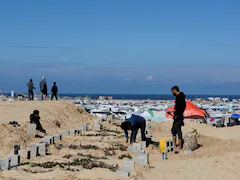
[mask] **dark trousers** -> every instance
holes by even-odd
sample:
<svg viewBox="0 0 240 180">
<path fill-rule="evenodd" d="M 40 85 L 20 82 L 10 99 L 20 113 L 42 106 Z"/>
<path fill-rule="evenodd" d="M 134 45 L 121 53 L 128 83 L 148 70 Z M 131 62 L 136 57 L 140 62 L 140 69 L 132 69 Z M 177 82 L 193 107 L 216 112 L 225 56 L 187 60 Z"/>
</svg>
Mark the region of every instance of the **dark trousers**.
<svg viewBox="0 0 240 180">
<path fill-rule="evenodd" d="M 51 99 L 52 101 L 54 96 L 55 97 L 57 101 L 58 99 L 57 94 L 53 93 L 51 97 Z"/>
<path fill-rule="evenodd" d="M 146 141 L 146 137 L 145 133 L 146 127 L 146 121 L 144 120 L 145 121 L 141 123 L 140 127 L 136 128 L 133 127 L 131 135 L 131 137 L 130 141 L 131 139 L 130 143 L 132 143 L 136 142 L 136 138 L 138 130 L 140 129 L 141 131 L 141 137 L 142 141 Z"/>
<path fill-rule="evenodd" d="M 29 100 L 33 100 L 34 99 L 34 95 L 33 90 L 28 90 L 28 92 Z"/>
<path fill-rule="evenodd" d="M 172 135 L 174 136 L 178 135 L 178 139 L 182 139 L 183 138 L 182 135 L 182 131 L 181 127 L 184 126 L 183 115 L 176 115 L 175 114 L 174 119 L 173 125 L 171 131 L 172 131 Z"/>
</svg>

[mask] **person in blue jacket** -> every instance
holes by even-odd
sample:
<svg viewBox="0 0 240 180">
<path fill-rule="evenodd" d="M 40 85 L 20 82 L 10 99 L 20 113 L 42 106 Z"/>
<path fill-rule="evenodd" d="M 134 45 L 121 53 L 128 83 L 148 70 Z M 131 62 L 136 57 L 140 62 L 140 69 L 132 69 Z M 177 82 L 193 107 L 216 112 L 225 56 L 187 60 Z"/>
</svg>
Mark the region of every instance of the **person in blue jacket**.
<svg viewBox="0 0 240 180">
<path fill-rule="evenodd" d="M 138 130 L 140 129 L 141 131 L 141 135 L 142 141 L 146 141 L 145 131 L 146 127 L 146 122 L 144 118 L 140 116 L 132 114 L 133 115 L 128 115 L 126 121 L 121 124 L 121 128 L 124 130 L 126 139 L 126 143 L 128 143 L 129 138 L 128 134 L 128 130 L 129 130 L 133 131 L 131 133 L 130 143 L 132 143 L 136 142 L 136 138 Z"/>
</svg>

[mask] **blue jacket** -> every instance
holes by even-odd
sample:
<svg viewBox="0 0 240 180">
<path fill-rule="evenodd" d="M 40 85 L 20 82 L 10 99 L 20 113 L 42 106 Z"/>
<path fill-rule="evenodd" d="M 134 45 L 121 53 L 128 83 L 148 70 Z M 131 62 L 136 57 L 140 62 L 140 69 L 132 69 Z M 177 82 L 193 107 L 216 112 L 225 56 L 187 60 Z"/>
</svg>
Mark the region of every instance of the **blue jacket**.
<svg viewBox="0 0 240 180">
<path fill-rule="evenodd" d="M 145 123 L 145 119 L 143 117 L 136 115 L 133 114 L 131 118 L 125 120 L 127 121 L 124 122 L 130 122 L 132 126 L 131 142 L 135 142 L 136 141 L 136 137 L 138 129 L 143 127 Z M 125 132 L 125 137 L 128 138 L 129 138 L 128 133 L 128 131 L 127 130 L 123 131 Z"/>
</svg>

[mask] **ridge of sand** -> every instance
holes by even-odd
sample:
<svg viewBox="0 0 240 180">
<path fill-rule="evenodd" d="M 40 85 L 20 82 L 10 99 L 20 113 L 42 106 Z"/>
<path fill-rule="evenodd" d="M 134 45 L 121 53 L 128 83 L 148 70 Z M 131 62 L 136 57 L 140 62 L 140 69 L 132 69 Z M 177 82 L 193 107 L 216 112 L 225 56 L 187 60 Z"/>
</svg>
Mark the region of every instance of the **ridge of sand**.
<svg viewBox="0 0 240 180">
<path fill-rule="evenodd" d="M 80 113 L 74 103 L 67 101 L 35 101 L 23 102 L 0 102 L 0 115 L 1 113 L 0 122 L 0 142 L 1 146 L 0 151 L 0 157 L 5 157 L 13 151 L 13 146 L 16 144 L 20 144 L 22 148 L 31 143 L 38 142 L 41 140 L 36 138 L 31 138 L 27 136 L 27 127 L 30 121 L 29 118 L 30 114 L 36 109 L 40 111 L 40 121 L 43 127 L 47 132 L 50 135 L 58 134 L 62 129 L 66 129 L 78 127 L 82 123 L 91 123 L 91 120 L 96 118 L 84 111 Z M 20 127 L 14 127 L 7 124 L 11 121 L 17 121 L 20 125 Z M 56 120 L 62 125 L 59 129 L 56 125 Z"/>
</svg>

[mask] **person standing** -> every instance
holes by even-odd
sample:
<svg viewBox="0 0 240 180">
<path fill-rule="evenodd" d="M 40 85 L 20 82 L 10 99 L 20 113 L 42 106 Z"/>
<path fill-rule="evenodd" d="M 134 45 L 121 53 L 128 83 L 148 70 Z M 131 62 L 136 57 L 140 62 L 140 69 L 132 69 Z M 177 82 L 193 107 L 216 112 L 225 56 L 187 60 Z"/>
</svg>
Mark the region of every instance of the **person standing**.
<svg viewBox="0 0 240 180">
<path fill-rule="evenodd" d="M 40 99 L 45 100 L 47 99 L 47 85 L 46 78 L 44 77 L 42 77 L 42 80 L 40 82 L 40 90 L 42 94 L 42 98 Z"/>
<path fill-rule="evenodd" d="M 52 94 L 51 99 L 52 101 L 54 96 L 55 97 L 57 101 L 58 99 L 57 95 L 58 97 L 58 87 L 56 85 L 56 81 L 55 83 L 54 81 L 53 86 L 51 90 Z"/>
<path fill-rule="evenodd" d="M 33 89 L 37 89 L 34 87 L 33 81 L 31 78 L 27 85 L 28 87 L 28 92 L 29 100 L 33 100 L 34 98 L 34 96 Z"/>
<path fill-rule="evenodd" d="M 184 93 L 179 91 L 179 87 L 177 86 L 173 86 L 171 90 L 173 95 L 176 97 L 175 103 L 175 107 L 173 111 L 172 111 L 168 111 L 169 114 L 171 114 L 171 112 L 173 112 L 174 116 L 173 117 L 173 125 L 171 130 L 172 132 L 174 144 L 175 152 L 177 152 L 183 148 L 183 142 L 182 131 L 181 127 L 184 126 L 184 112 L 186 108 L 186 104 L 185 97 Z M 176 135 L 178 135 L 178 148 L 177 145 L 176 146 L 177 139 Z"/>
</svg>

